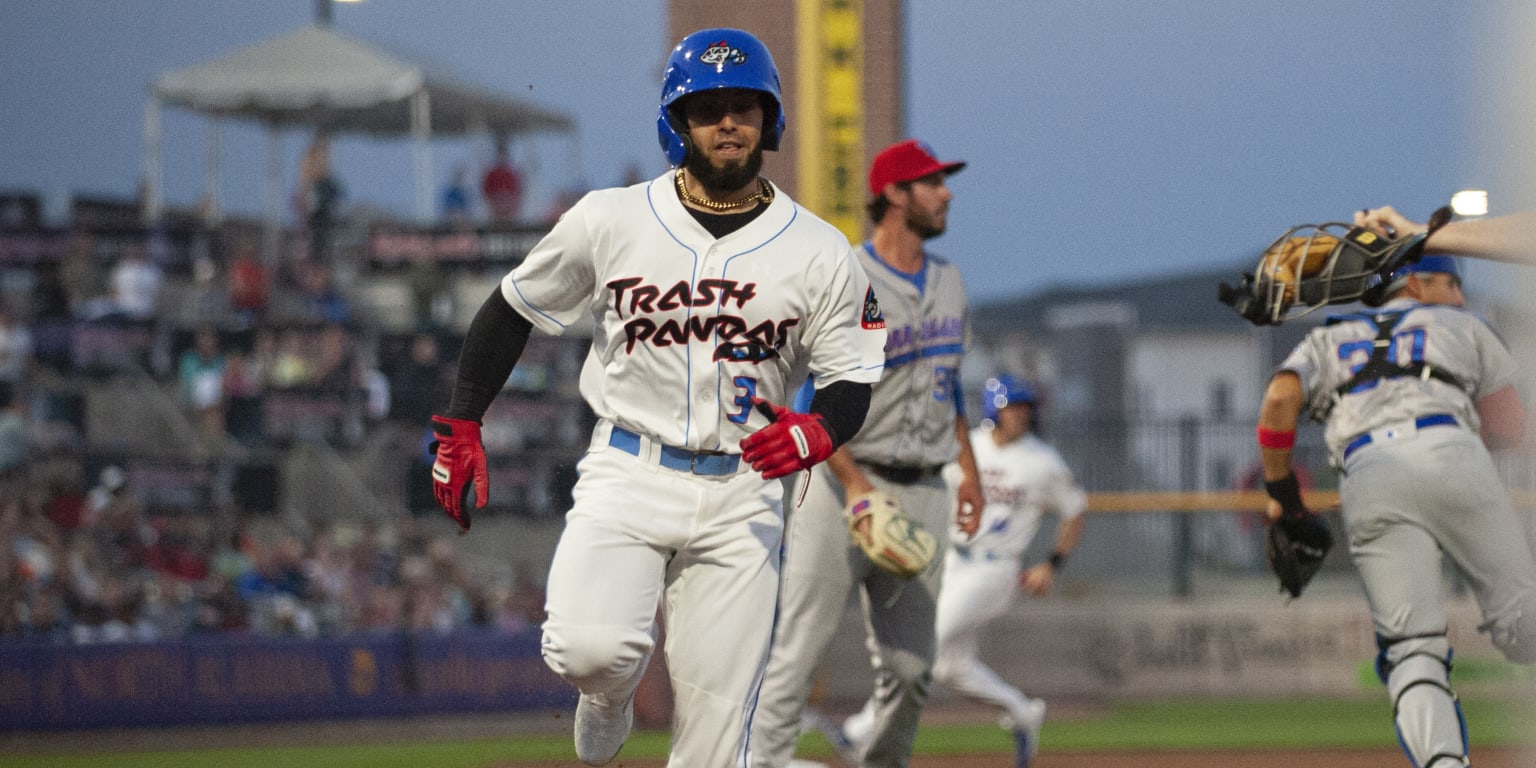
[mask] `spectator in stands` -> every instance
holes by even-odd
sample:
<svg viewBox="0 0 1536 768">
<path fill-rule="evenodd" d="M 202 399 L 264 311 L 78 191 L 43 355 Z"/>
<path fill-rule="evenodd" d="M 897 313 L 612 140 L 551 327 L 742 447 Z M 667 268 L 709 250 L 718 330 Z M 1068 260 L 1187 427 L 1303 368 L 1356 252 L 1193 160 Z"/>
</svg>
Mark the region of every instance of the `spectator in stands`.
<svg viewBox="0 0 1536 768">
<path fill-rule="evenodd" d="M 31 453 L 31 443 L 24 405 L 16 390 L 16 385 L 10 382 L 0 381 L 0 499 L 23 499 L 28 490 L 26 480 L 28 463 Z"/>
<path fill-rule="evenodd" d="M 264 434 L 264 411 L 263 398 L 266 384 L 263 366 L 254 350 L 234 349 L 227 355 L 223 383 L 225 405 L 224 432 L 231 438 L 249 448 L 259 444 Z"/>
<path fill-rule="evenodd" d="M 120 310 L 133 319 L 140 320 L 153 319 L 159 308 L 159 300 L 164 281 L 162 268 L 150 258 L 145 245 L 134 244 L 129 246 L 112 272 L 110 277 L 113 295 Z"/>
<path fill-rule="evenodd" d="M 338 324 L 328 323 L 314 336 L 309 385 L 338 393 L 351 392 L 360 386 L 356 355 L 353 348 L 353 340 L 346 328 Z"/>
<path fill-rule="evenodd" d="M 521 216 L 523 185 L 520 173 L 511 165 L 508 140 L 504 136 L 498 140 L 494 163 L 487 170 L 482 181 L 482 191 L 493 223 L 513 223 L 519 220 Z"/>
<path fill-rule="evenodd" d="M 272 355 L 269 382 L 276 388 L 287 388 L 305 386 L 311 382 L 312 366 L 305 341 L 304 334 L 301 330 L 291 328 L 281 332 L 276 340 Z"/>
<path fill-rule="evenodd" d="M 545 590 L 544 585 L 527 561 L 519 560 L 514 568 L 513 582 L 498 605 L 496 613 L 495 624 L 500 631 L 512 633 L 520 632 L 541 625 L 547 617 L 544 610 Z"/>
<path fill-rule="evenodd" d="M 84 319 L 97 320 L 125 318 L 135 320 L 148 320 L 155 316 L 163 283 L 163 274 L 161 268 L 149 259 L 145 244 L 134 243 L 126 247 L 123 254 L 111 271 L 109 279 L 111 295 L 103 299 L 87 302 L 83 312 Z"/>
<path fill-rule="evenodd" d="M 448 280 L 443 268 L 435 259 L 424 258 L 414 261 L 410 267 L 407 280 L 412 299 L 415 328 L 424 329 L 439 325 L 447 325 L 452 322 L 454 309 L 453 299 Z"/>
<path fill-rule="evenodd" d="M 397 422 L 414 438 L 421 424 L 429 422 L 431 415 L 446 405 L 453 382 L 449 375 L 451 366 L 445 364 L 441 357 L 441 348 L 437 335 L 426 332 L 417 332 L 410 337 L 406 358 L 393 366 L 389 373 L 391 398 L 390 419 Z"/>
<path fill-rule="evenodd" d="M 144 523 L 142 503 L 128 487 L 126 471 L 116 465 L 109 465 L 100 472 L 98 484 L 87 495 L 86 526 L 97 544 L 104 566 L 108 572 L 125 573 L 143 566 L 144 547 L 152 539 L 153 533 Z"/>
<path fill-rule="evenodd" d="M 239 576 L 235 583 L 239 595 L 250 607 L 250 622 L 253 629 L 266 634 L 311 636 L 319 630 L 313 610 L 302 602 L 308 595 L 308 583 L 303 566 L 303 541 L 289 532 L 280 536 L 274 541 L 254 540 L 251 547 L 252 568 Z"/>
<path fill-rule="evenodd" d="M 7 305 L 0 305 L 0 382 L 19 385 L 29 379 L 33 368 L 35 351 L 34 340 L 31 330 L 19 320 L 11 307 Z"/>
<path fill-rule="evenodd" d="M 317 134 L 305 152 L 300 167 L 298 183 L 293 202 L 296 215 L 305 228 L 309 243 L 309 260 L 328 264 L 333 257 L 334 237 L 344 191 L 331 166 L 329 138 L 323 134 Z"/>
<path fill-rule="evenodd" d="M 246 375 L 262 390 L 273 385 L 279 350 L 279 336 L 277 330 L 271 326 L 263 325 L 256 328 L 251 337 L 251 344 L 247 358 Z"/>
<path fill-rule="evenodd" d="M 212 256 L 204 254 L 196 257 L 192 263 L 192 294 L 189 301 L 179 302 L 182 306 L 166 306 L 164 316 L 173 321 L 187 324 L 210 323 L 217 324 L 226 321 L 232 313 L 228 292 L 225 283 L 221 278 L 219 265 Z"/>
<path fill-rule="evenodd" d="M 328 631 L 345 630 L 352 625 L 358 612 L 353 595 L 351 574 L 353 566 L 350 550 L 339 541 L 334 525 L 322 524 L 312 536 L 303 561 L 304 575 L 310 585 L 310 592 L 317 604 L 315 612 L 321 629 Z"/>
<path fill-rule="evenodd" d="M 217 449 L 225 434 L 225 380 L 227 365 L 217 330 L 209 326 L 201 326 L 194 333 L 192 346 L 181 354 L 178 366 L 178 379 L 182 401 L 197 428 L 199 454 L 205 456 Z"/>
<path fill-rule="evenodd" d="M 46 517 L 68 538 L 83 525 L 86 518 L 86 498 L 74 482 L 64 476 L 55 476 L 48 484 L 49 490 L 43 502 L 43 510 Z"/>
<path fill-rule="evenodd" d="M 295 264 L 296 287 L 304 305 L 302 312 L 304 320 L 346 324 L 350 319 L 350 304 L 336 283 L 334 269 L 328 264 L 311 260 Z"/>
<path fill-rule="evenodd" d="M 455 168 L 449 181 L 442 191 L 440 201 L 442 218 L 449 225 L 455 227 L 467 226 L 471 219 L 469 176 L 469 169 L 462 164 Z"/>
<path fill-rule="evenodd" d="M 245 328 L 263 322 L 268 305 L 270 288 L 268 271 L 262 260 L 256 242 L 243 238 L 234 247 L 227 271 L 227 283 L 230 307 L 238 324 Z"/>
<path fill-rule="evenodd" d="M 102 295 L 104 287 L 96 250 L 96 239 L 88 233 L 81 232 L 76 235 L 58 267 L 58 279 L 65 294 L 72 316 L 82 316 L 88 303 Z"/>
<path fill-rule="evenodd" d="M 209 558 L 210 550 L 206 532 L 201 523 L 206 519 L 200 516 L 186 515 L 173 517 L 160 517 L 150 526 L 156 530 L 155 538 L 145 549 L 145 565 L 157 573 L 184 582 L 198 582 L 208 577 L 210 570 Z"/>
</svg>

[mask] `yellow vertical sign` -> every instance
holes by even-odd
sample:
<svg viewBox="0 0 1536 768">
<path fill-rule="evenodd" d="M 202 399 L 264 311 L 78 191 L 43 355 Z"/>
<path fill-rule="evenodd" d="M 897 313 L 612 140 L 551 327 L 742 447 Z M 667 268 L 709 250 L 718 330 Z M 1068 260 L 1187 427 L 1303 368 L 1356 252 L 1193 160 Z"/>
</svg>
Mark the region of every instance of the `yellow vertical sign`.
<svg viewBox="0 0 1536 768">
<path fill-rule="evenodd" d="M 797 91 L 798 115 L 790 116 L 797 129 L 797 196 L 802 204 L 843 231 L 852 240 L 862 239 L 864 190 L 863 93 L 863 0 L 797 0 Z"/>
</svg>

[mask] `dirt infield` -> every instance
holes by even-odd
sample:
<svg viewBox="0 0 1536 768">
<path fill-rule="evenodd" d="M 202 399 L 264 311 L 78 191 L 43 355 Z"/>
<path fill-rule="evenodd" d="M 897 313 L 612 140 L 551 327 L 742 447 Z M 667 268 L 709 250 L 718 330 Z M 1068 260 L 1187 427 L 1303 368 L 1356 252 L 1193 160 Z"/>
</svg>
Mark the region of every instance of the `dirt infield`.
<svg viewBox="0 0 1536 768">
<path fill-rule="evenodd" d="M 1040 755 L 1032 768 L 1274 768 L 1278 766 L 1304 766 L 1308 768 L 1406 768 L 1410 764 L 1399 750 L 1276 750 L 1232 751 L 1084 752 Z M 1003 755 L 968 755 L 941 757 L 913 757 L 910 768 L 997 768 L 1011 764 L 1011 757 Z M 1490 748 L 1474 751 L 1474 768 L 1530 768 L 1535 764 L 1530 752 Z M 585 768 L 574 759 L 552 763 L 507 763 L 496 768 Z M 666 762 L 658 760 L 626 760 L 621 757 L 612 763 L 613 768 L 663 768 Z M 840 768 L 834 763 L 829 768 Z"/>
</svg>

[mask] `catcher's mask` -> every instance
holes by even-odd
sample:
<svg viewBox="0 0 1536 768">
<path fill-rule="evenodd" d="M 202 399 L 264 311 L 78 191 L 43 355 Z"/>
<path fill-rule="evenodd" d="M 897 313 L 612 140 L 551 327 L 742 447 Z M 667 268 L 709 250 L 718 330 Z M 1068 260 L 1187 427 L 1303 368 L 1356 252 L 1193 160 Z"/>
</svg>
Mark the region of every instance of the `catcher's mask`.
<svg viewBox="0 0 1536 768">
<path fill-rule="evenodd" d="M 1339 222 L 1299 225 L 1288 230 L 1264 249 L 1254 273 L 1244 273 L 1237 287 L 1221 282 L 1217 298 L 1255 325 L 1277 325 L 1325 306 L 1360 301 L 1374 307 L 1386 301 L 1387 276 L 1420 258 L 1426 238 L 1450 219 L 1449 207 L 1435 211 L 1425 232 L 1394 239 L 1383 237 L 1365 228 Z"/>
</svg>

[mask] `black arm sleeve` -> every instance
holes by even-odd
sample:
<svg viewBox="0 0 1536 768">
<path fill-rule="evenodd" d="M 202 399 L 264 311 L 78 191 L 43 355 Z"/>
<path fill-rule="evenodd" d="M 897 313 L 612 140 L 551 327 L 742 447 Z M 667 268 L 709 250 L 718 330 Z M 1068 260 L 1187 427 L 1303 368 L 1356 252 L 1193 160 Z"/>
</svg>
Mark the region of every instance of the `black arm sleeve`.
<svg viewBox="0 0 1536 768">
<path fill-rule="evenodd" d="M 502 295 L 498 285 L 471 321 L 460 355 L 456 380 L 446 417 L 479 421 L 504 385 L 524 349 L 533 329 L 532 322 L 511 308 Z"/>
<path fill-rule="evenodd" d="M 822 416 L 825 420 L 835 449 L 854 437 L 863 425 L 869 409 L 872 393 L 872 384 L 845 381 L 838 381 L 816 390 L 808 407 L 810 413 Z"/>
</svg>

